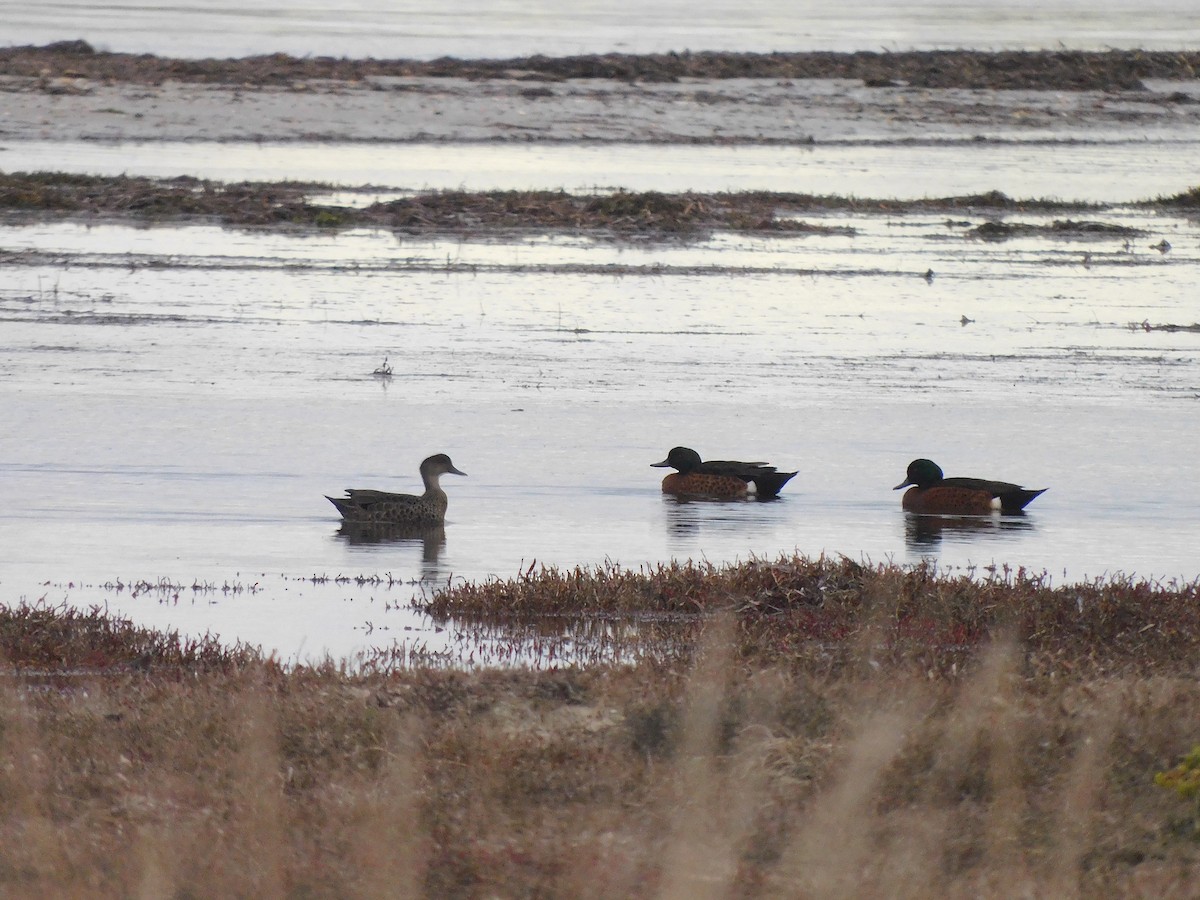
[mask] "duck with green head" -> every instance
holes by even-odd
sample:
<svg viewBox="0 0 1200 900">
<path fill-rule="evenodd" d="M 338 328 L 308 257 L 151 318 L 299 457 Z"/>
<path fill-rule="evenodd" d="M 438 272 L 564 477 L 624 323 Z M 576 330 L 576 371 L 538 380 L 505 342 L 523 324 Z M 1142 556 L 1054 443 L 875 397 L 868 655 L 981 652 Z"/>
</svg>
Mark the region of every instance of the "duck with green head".
<svg viewBox="0 0 1200 900">
<path fill-rule="evenodd" d="M 662 482 L 662 491 L 667 494 L 725 499 L 746 497 L 752 483 L 757 499 L 775 498 L 796 472 L 779 472 L 776 467 L 763 462 L 747 462 L 724 460 L 704 461 L 696 451 L 685 447 L 674 447 L 663 461 L 651 465 L 655 467 L 670 467 L 678 470 L 666 476 Z"/>
<path fill-rule="evenodd" d="M 910 487 L 901 500 L 903 509 L 913 513 L 939 515 L 987 515 L 996 511 L 1007 514 L 1021 513 L 1028 504 L 1047 489 L 1027 489 L 1013 483 L 966 477 L 944 477 L 942 469 L 930 459 L 915 459 L 908 466 L 905 480 L 896 486 L 894 490 Z"/>
<path fill-rule="evenodd" d="M 439 482 L 442 474 L 467 475 L 455 467 L 447 454 L 437 454 L 427 458 L 421 463 L 420 470 L 425 489 L 421 495 L 395 493 L 366 489 L 347 489 L 345 498 L 327 497 L 347 522 L 412 526 L 426 526 L 442 524 L 449 501 Z"/>
</svg>

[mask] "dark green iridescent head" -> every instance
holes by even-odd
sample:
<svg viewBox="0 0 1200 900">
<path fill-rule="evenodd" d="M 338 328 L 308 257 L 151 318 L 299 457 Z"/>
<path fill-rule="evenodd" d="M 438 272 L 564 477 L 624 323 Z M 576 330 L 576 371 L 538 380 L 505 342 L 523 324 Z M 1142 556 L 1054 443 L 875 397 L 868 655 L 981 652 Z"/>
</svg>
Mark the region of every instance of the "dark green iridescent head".
<svg viewBox="0 0 1200 900">
<path fill-rule="evenodd" d="M 660 462 L 651 464 L 652 467 L 672 467 L 684 475 L 701 466 L 701 457 L 697 452 L 689 448 L 677 446 L 671 449 L 666 459 Z"/>
<path fill-rule="evenodd" d="M 935 463 L 928 459 L 920 458 L 912 461 L 908 466 L 905 481 L 895 486 L 894 491 L 908 486 L 929 487 L 943 480 L 944 476 L 942 469 Z"/>
</svg>

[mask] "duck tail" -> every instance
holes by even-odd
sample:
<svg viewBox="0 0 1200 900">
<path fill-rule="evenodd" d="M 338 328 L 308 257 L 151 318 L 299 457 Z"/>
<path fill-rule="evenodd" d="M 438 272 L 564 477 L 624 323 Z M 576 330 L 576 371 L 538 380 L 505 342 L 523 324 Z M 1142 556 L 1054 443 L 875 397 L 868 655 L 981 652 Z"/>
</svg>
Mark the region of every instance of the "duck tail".
<svg viewBox="0 0 1200 900">
<path fill-rule="evenodd" d="M 347 498 L 337 498 L 325 496 L 335 507 L 344 519 L 350 519 L 355 518 L 355 512 L 360 508 Z"/>
<path fill-rule="evenodd" d="M 757 474 L 752 479 L 756 489 L 756 495 L 760 498 L 776 497 L 789 480 L 798 473 L 794 472 L 773 472 Z"/>
<path fill-rule="evenodd" d="M 1021 488 L 1015 491 L 1009 492 L 1000 497 L 1002 512 L 1020 512 L 1031 502 L 1048 489 L 1038 489 L 1034 490 Z"/>
</svg>

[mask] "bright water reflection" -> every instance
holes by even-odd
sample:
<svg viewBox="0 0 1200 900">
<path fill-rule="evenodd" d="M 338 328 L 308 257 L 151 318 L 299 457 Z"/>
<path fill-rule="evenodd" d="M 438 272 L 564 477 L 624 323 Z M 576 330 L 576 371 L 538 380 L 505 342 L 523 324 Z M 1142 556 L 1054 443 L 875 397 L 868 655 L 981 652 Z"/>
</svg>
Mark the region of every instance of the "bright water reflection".
<svg viewBox="0 0 1200 900">
<path fill-rule="evenodd" d="M 165 230 L 59 225 L 0 230 L 0 246 L 33 255 L 10 258 L 0 304 L 0 394 L 10 427 L 1 433 L 0 587 L 7 596 L 106 604 L 147 624 L 250 640 L 289 657 L 403 643 L 438 647 L 454 639 L 403 609 L 413 593 L 466 579 L 513 576 L 532 565 L 649 564 L 676 557 L 722 561 L 797 551 L 910 562 L 932 554 L 944 565 L 1022 565 L 1072 579 L 1120 570 L 1164 577 L 1196 575 L 1194 515 L 1200 487 L 1188 473 L 1200 433 L 1200 350 L 1193 332 L 1144 331 L 1131 322 L 1191 324 L 1198 273 L 1196 227 L 1187 220 L 1117 211 L 1149 233 L 1134 240 L 980 242 L 935 217 L 848 218 L 858 235 L 746 241 L 721 234 L 700 245 L 629 248 L 574 240 L 503 243 L 407 242 L 379 232 L 305 238 L 204 229 Z M 416 463 L 433 451 L 448 450 L 471 477 L 454 481 L 444 535 L 348 535 L 324 496 L 348 487 L 417 488 Z M 913 521 L 891 491 L 912 456 L 932 455 L 950 474 L 983 475 L 1051 488 L 1022 519 Z M 675 503 L 660 496 L 654 462 L 680 442 L 711 456 L 763 458 L 801 472 L 775 503 Z M 1166 253 L 1149 248 L 1165 234 L 1175 248 Z M 386 355 L 393 377 L 372 375 Z"/>
<path fill-rule="evenodd" d="M 52 158 L 54 171 L 91 174 L 172 177 L 186 175 L 229 182 L 294 180 L 350 186 L 369 185 L 407 189 L 484 190 L 564 189 L 575 193 L 611 190 L 710 191 L 764 190 L 874 198 L 916 199 L 976 194 L 997 189 L 1015 198 L 1056 198 L 1069 201 L 1121 203 L 1177 194 L 1193 186 L 1195 174 L 1180 162 L 1200 155 L 1196 140 L 1126 141 L 1099 143 L 906 145 L 789 147 L 673 145 L 667 153 L 659 145 L 627 144 L 403 144 L 136 142 L 127 143 L 14 141 L 0 143 L 0 166 L 6 171 L 41 171 Z"/>
<path fill-rule="evenodd" d="M 84 0 L 0 1 L 0 20 L 5 23 L 4 41 L 17 45 L 83 37 L 105 49 L 194 57 L 255 55 L 281 51 L 301 55 L 431 58 L 446 55 L 471 58 L 620 51 L 637 53 L 690 50 L 895 50 L 942 47 L 1070 49 L 1145 48 L 1179 49 L 1200 46 L 1200 32 L 1192 0 L 1158 0 L 1137 4 L 1124 0 L 1013 0 L 1000 6 L 961 0 L 929 0 L 917 5 L 889 0 L 854 0 L 837 4 L 767 0 L 653 0 L 576 0 L 566 15 L 561 4 L 545 0 L 452 0 L 439 4 L 369 0 L 339 4 L 250 0 L 238 4 L 120 0 L 99 4 Z"/>
</svg>

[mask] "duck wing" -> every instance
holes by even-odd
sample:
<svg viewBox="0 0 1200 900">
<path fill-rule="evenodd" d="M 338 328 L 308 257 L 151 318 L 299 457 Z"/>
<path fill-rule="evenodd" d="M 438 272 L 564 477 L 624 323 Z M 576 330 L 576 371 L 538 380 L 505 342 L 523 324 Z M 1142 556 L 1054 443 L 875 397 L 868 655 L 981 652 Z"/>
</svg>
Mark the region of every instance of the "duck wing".
<svg viewBox="0 0 1200 900">
<path fill-rule="evenodd" d="M 345 489 L 349 500 L 362 504 L 369 504 L 383 502 L 399 502 L 416 501 L 419 497 L 409 494 L 388 492 L 369 489 Z"/>
<path fill-rule="evenodd" d="M 951 486 L 986 492 L 992 497 L 1000 499 L 1002 512 L 1018 512 L 1047 489 L 1027 489 L 1013 483 L 965 477 L 944 478 L 937 486 Z"/>
<path fill-rule="evenodd" d="M 396 493 L 367 489 L 346 489 L 347 496 L 342 498 L 326 497 L 345 519 L 360 519 L 368 516 L 373 508 L 380 506 L 404 506 L 417 503 L 421 499 L 413 495 Z"/>
<path fill-rule="evenodd" d="M 761 461 L 748 462 L 725 460 L 704 461 L 697 471 L 707 474 L 736 477 L 748 483 L 754 482 L 756 493 L 760 498 L 777 496 L 779 492 L 788 481 L 798 473 L 794 472 L 779 472 L 776 467 Z"/>
<path fill-rule="evenodd" d="M 747 482 L 752 481 L 756 476 L 775 472 L 776 468 L 764 462 L 748 462 L 725 460 L 711 460 L 702 462 L 700 466 L 694 471 L 704 474 L 738 477 Z"/>
</svg>

